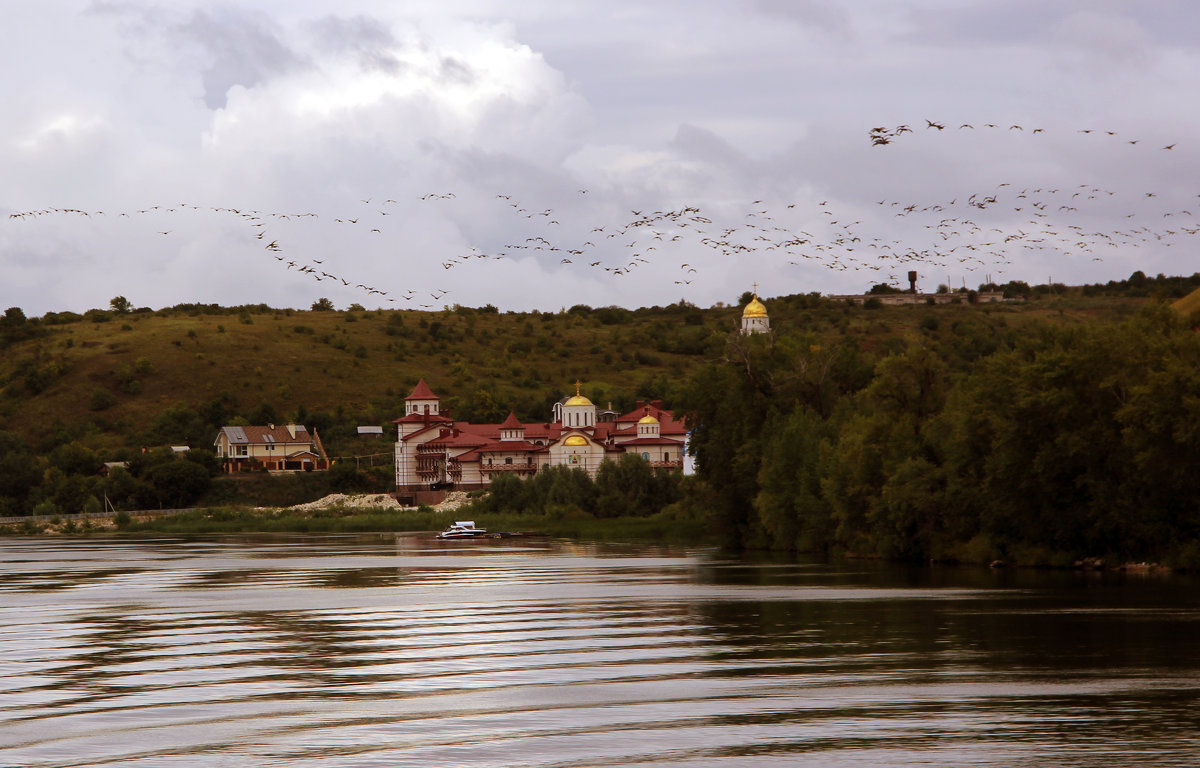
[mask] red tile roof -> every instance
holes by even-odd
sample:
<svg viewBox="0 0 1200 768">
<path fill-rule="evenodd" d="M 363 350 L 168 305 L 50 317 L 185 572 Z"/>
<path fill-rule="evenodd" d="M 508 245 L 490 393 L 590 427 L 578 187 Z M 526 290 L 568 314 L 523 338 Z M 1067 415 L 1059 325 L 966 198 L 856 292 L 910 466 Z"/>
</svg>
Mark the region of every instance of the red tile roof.
<svg viewBox="0 0 1200 768">
<path fill-rule="evenodd" d="M 684 445 L 684 441 L 661 437 L 657 438 L 647 437 L 621 442 L 617 447 L 621 449 L 632 446 L 667 445 L 679 446 L 681 449 Z"/>
<path fill-rule="evenodd" d="M 429 387 L 423 378 L 421 378 L 410 395 L 405 398 L 407 400 L 441 400 Z"/>
<path fill-rule="evenodd" d="M 445 423 L 441 422 L 433 423 L 408 435 L 403 438 L 404 443 L 414 440 L 416 437 L 425 435 L 432 430 L 440 430 L 445 428 Z"/>
<path fill-rule="evenodd" d="M 423 413 L 412 413 L 394 420 L 393 423 L 425 423 L 427 420 L 430 424 L 436 422 L 443 423 L 450 423 L 453 421 L 449 417 L 438 414 L 431 414 L 427 416 Z"/>
<path fill-rule="evenodd" d="M 523 441 L 491 441 L 457 457 L 460 462 L 479 461 L 484 454 L 495 453 L 522 453 L 533 454 L 547 451 L 546 447 Z"/>
<path fill-rule="evenodd" d="M 424 443 L 421 447 L 431 446 L 432 447 L 478 447 L 486 444 L 490 441 L 483 437 L 477 435 L 455 431 L 451 431 L 447 434 L 445 434 Z"/>
<path fill-rule="evenodd" d="M 515 415 L 515 413 L 510 411 L 507 418 L 499 425 L 499 429 L 511 430 L 512 429 L 523 429 L 524 427 Z"/>
</svg>

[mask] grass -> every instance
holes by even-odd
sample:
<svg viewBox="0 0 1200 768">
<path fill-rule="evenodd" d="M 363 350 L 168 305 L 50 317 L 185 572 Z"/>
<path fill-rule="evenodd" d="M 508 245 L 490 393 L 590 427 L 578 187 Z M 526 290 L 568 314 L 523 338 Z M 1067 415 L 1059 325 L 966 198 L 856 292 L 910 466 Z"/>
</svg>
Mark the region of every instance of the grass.
<svg viewBox="0 0 1200 768">
<path fill-rule="evenodd" d="M 461 518 L 461 513 L 431 510 L 353 509 L 336 507 L 307 513 L 284 510 L 255 510 L 239 508 L 218 508 L 134 521 L 120 529 L 123 534 L 157 533 L 183 535 L 250 533 L 314 533 L 427 532 L 444 530 L 453 521 Z M 490 515 L 472 515 L 477 526 L 493 532 L 506 531 L 582 540 L 613 542 L 649 542 L 694 545 L 705 543 L 707 534 L 700 519 L 681 520 L 674 516 L 658 515 L 646 518 L 614 518 L 568 517 L 556 519 L 535 515 Z"/>
<path fill-rule="evenodd" d="M 258 510 L 222 507 L 134 521 L 121 529 L 125 533 L 216 534 L 235 533 L 348 533 L 440 530 L 448 525 L 451 514 L 419 510 L 357 509 L 353 510 L 334 508 L 306 513 L 283 510 Z"/>
</svg>

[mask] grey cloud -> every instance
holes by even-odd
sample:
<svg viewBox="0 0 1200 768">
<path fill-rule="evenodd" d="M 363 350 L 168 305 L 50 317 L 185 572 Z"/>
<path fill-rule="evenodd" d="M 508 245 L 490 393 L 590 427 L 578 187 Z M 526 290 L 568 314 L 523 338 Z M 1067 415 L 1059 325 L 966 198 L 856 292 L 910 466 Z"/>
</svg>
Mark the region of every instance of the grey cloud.
<svg viewBox="0 0 1200 768">
<path fill-rule="evenodd" d="M 307 28 L 320 46 L 327 50 L 341 54 L 350 53 L 356 55 L 360 67 L 368 71 L 376 70 L 395 75 L 403 70 L 404 65 L 394 52 L 402 46 L 386 24 L 377 19 L 362 15 L 353 17 L 330 16 L 308 23 Z"/>
<path fill-rule="evenodd" d="M 845 9 L 834 4 L 820 0 L 758 0 L 757 5 L 761 12 L 777 17 L 786 19 L 804 26 L 819 29 L 840 38 L 850 38 L 852 34 L 852 24 Z"/>
<path fill-rule="evenodd" d="M 919 44 L 956 47 L 1005 46 L 1043 39 L 1063 17 L 1069 15 L 1078 4 L 1075 0 L 1013 0 L 1003 3 L 966 4 L 955 7 L 921 8 L 912 6 L 903 14 L 907 29 L 900 39 Z"/>
<path fill-rule="evenodd" d="M 228 11 L 211 12 L 197 9 L 187 21 L 174 25 L 170 31 L 174 35 L 198 45 L 208 54 L 209 64 L 202 74 L 205 104 L 212 110 L 224 107 L 229 89 L 236 85 L 250 88 L 272 76 L 304 65 L 304 59 L 289 48 L 264 17 Z"/>
<path fill-rule="evenodd" d="M 169 8 L 126 0 L 94 0 L 84 13 L 112 18 L 119 23 L 126 45 L 126 54 L 146 65 L 162 66 L 163 62 L 139 48 L 139 43 L 166 43 L 170 55 L 182 58 L 182 52 L 199 49 L 205 60 L 200 73 L 205 105 L 211 110 L 225 107 L 228 91 L 237 84 L 249 89 L 271 77 L 305 65 L 305 58 L 290 48 L 267 16 L 228 7 L 193 10 L 185 17 Z"/>
<path fill-rule="evenodd" d="M 672 147 L 693 158 L 710 163 L 731 166 L 741 166 L 747 164 L 747 158 L 729 143 L 713 132 L 693 125 L 684 124 L 679 126 L 676 134 L 671 143 Z"/>
<path fill-rule="evenodd" d="M 475 73 L 468 64 L 452 56 L 442 57 L 440 64 L 440 79 L 446 82 L 458 85 L 468 85 L 475 81 Z"/>
</svg>

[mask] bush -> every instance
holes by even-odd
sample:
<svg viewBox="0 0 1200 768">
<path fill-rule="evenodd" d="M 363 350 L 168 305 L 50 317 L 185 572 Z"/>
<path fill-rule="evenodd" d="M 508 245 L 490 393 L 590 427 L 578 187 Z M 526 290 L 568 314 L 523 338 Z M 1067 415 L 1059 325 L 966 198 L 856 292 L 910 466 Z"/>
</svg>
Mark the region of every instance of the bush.
<svg viewBox="0 0 1200 768">
<path fill-rule="evenodd" d="M 106 410 L 116 404 L 116 397 L 106 389 L 102 388 L 96 388 L 92 394 L 89 407 L 91 411 L 101 411 Z"/>
<path fill-rule="evenodd" d="M 156 467 L 150 473 L 150 481 L 163 504 L 169 507 L 184 507 L 202 496 L 208 489 L 211 483 L 211 476 L 206 468 L 194 462 L 181 460 L 174 460 Z"/>
</svg>

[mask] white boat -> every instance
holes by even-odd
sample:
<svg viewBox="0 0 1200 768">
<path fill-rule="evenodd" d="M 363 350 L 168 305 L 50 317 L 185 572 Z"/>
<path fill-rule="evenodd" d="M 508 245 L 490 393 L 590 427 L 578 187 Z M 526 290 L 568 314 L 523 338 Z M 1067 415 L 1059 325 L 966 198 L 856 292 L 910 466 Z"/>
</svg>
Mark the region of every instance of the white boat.
<svg viewBox="0 0 1200 768">
<path fill-rule="evenodd" d="M 475 538 L 488 535 L 485 529 L 475 527 L 474 521 L 457 521 L 444 531 L 437 535 L 437 539 L 448 539 Z"/>
</svg>

